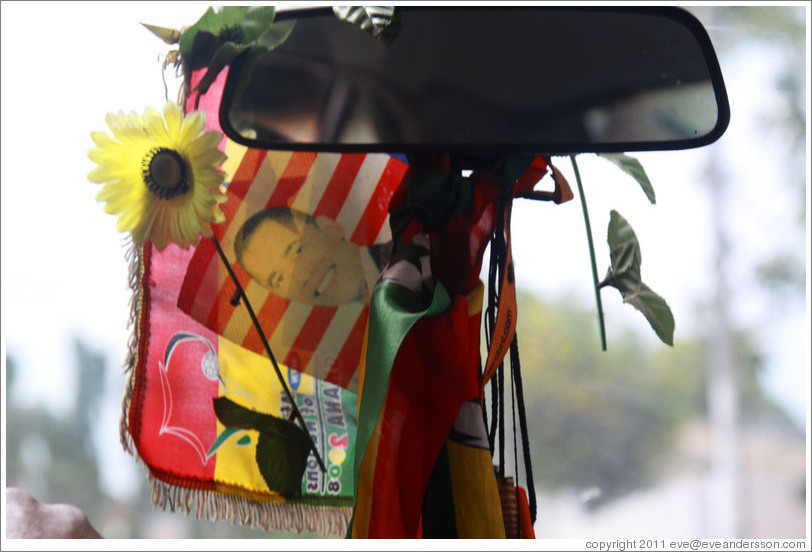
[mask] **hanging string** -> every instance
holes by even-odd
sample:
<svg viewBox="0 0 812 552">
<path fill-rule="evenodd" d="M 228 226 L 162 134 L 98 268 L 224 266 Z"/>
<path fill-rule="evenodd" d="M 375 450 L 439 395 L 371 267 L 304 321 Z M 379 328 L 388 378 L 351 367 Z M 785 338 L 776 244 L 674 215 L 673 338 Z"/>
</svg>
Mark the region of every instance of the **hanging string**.
<svg viewBox="0 0 812 552">
<path fill-rule="evenodd" d="M 498 409 L 499 399 L 498 378 L 492 378 L 490 382 L 491 394 L 491 408 L 492 416 L 491 425 L 489 429 L 489 439 L 491 455 L 493 457 L 495 453 L 496 435 L 496 430 L 498 422 Z M 483 413 L 486 411 L 483 408 Z"/>
<path fill-rule="evenodd" d="M 517 426 L 522 442 L 522 453 L 530 513 L 532 522 L 536 522 L 537 512 L 536 494 L 531 461 L 529 438 L 518 348 L 518 339 L 514 333 L 510 346 L 510 392 L 511 400 L 514 466 L 516 477 L 516 486 L 514 490 L 518 502 L 518 491 L 519 460 Z M 499 302 L 503 272 L 506 268 L 507 247 L 505 229 L 505 202 L 512 200 L 508 194 L 504 194 L 498 207 L 494 233 L 490 243 L 490 255 L 488 281 L 488 303 L 485 315 L 485 333 L 487 346 L 490 350 L 495 327 L 497 306 Z M 490 381 L 491 391 L 491 415 L 489 431 L 489 439 L 492 457 L 499 460 L 495 467 L 497 477 L 504 477 L 505 473 L 505 362 L 503 361 Z M 487 408 L 483 408 L 483 420 L 488 428 Z"/>
<path fill-rule="evenodd" d="M 499 461 L 498 477 L 504 477 L 505 473 L 505 425 L 504 402 L 504 364 L 501 364 L 497 372 L 496 378 L 498 381 L 498 403 L 499 421 L 498 425 Z"/>
<path fill-rule="evenodd" d="M 517 403 L 519 415 L 519 423 L 523 447 L 523 458 L 524 462 L 526 483 L 530 513 L 532 522 L 535 523 L 537 516 L 537 508 L 535 487 L 531 459 L 531 455 L 527 423 L 527 418 L 523 392 L 518 346 L 518 339 L 515 334 L 510 349 L 510 357 L 512 378 L 515 383 L 515 399 Z M 514 441 L 515 439 L 515 419 L 514 421 Z"/>
<path fill-rule="evenodd" d="M 507 246 L 504 233 L 505 215 L 504 204 L 511 199 L 503 194 L 496 207 L 495 230 L 490 242 L 490 255 L 488 285 L 488 306 L 486 312 L 486 336 L 488 349 L 490 349 L 495 329 L 497 309 L 500 296 L 500 286 L 503 279 L 503 273 L 507 252 Z M 504 363 L 502 363 L 490 381 L 491 389 L 491 409 L 492 417 L 489 432 L 489 440 L 492 458 L 498 453 L 499 463 L 497 467 L 497 476 L 502 477 L 504 473 Z M 482 416 L 487 420 L 485 407 Z"/>
<path fill-rule="evenodd" d="M 516 395 L 514 371 L 513 351 L 516 341 L 515 336 L 511 344 L 510 350 L 511 352 L 511 379 L 510 377 L 511 397 L 512 427 L 513 439 L 513 459 L 515 479 L 515 483 L 512 490 L 518 509 L 519 497 L 518 487 L 519 479 L 518 458 L 516 428 Z M 516 527 L 518 539 L 522 537 L 521 528 L 521 523 L 517 522 Z"/>
</svg>

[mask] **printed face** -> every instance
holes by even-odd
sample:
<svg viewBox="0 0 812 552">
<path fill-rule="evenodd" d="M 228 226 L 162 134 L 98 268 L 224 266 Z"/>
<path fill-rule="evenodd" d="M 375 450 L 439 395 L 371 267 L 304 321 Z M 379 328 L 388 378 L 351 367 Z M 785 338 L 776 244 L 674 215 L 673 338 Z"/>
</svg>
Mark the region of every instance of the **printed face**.
<svg viewBox="0 0 812 552">
<path fill-rule="evenodd" d="M 345 240 L 341 229 L 333 220 L 317 218 L 315 224 L 307 223 L 304 214 L 293 211 L 296 231 L 269 218 L 262 220 L 248 239 L 240 262 L 253 279 L 276 294 L 294 301 L 320 306 L 337 306 L 364 299 L 368 290 L 361 262 L 359 246 Z"/>
</svg>

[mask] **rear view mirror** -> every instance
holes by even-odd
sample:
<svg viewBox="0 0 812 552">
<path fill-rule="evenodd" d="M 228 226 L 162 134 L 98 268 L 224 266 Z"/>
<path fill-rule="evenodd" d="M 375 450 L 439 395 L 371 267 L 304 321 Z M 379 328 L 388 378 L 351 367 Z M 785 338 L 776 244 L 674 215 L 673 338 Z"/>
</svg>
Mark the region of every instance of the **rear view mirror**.
<svg viewBox="0 0 812 552">
<path fill-rule="evenodd" d="M 720 68 L 707 33 L 694 17 L 680 8 L 554 7 L 398 7 L 401 29 L 389 45 L 337 17 L 330 8 L 280 12 L 276 18 L 297 20 L 288 40 L 250 65 L 241 56 L 231 66 L 220 111 L 221 125 L 230 138 L 246 145 L 268 149 L 321 151 L 493 153 L 548 153 L 620 152 L 683 149 L 709 144 L 723 135 L 729 120 L 729 107 Z"/>
</svg>

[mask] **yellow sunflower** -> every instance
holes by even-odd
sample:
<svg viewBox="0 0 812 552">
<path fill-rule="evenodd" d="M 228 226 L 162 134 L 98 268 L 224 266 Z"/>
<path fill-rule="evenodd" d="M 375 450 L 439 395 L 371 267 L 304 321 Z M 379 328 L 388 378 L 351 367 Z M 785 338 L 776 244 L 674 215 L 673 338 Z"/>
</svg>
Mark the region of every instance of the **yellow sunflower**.
<svg viewBox="0 0 812 552">
<path fill-rule="evenodd" d="M 160 251 L 171 241 L 184 248 L 197 243 L 201 235 L 211 235 L 210 223 L 222 222 L 225 218 L 217 205 L 227 200 L 220 189 L 225 174 L 218 168 L 227 158 L 218 148 L 223 134 L 212 130 L 204 130 L 206 113 L 196 110 L 184 118 L 179 107 L 171 101 L 166 103 L 162 115 L 151 107 L 142 116 L 134 112 L 127 115 L 121 112 L 107 115 L 106 122 L 114 136 L 101 132 L 92 132 L 91 136 L 97 147 L 89 151 L 89 158 L 99 165 L 87 175 L 90 182 L 105 184 L 96 197 L 97 201 L 105 202 L 104 212 L 118 215 L 117 230 L 131 233 L 133 241 L 139 245 L 150 239 Z"/>
</svg>

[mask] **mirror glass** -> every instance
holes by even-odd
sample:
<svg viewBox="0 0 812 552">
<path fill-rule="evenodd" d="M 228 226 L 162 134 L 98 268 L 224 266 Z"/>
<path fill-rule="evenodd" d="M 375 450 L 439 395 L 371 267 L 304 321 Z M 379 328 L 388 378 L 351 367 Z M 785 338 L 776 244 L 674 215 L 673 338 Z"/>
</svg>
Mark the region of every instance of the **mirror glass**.
<svg viewBox="0 0 812 552">
<path fill-rule="evenodd" d="M 291 34 L 281 46 L 257 59 L 249 72 L 243 58 L 237 58 L 230 71 L 220 113 L 222 127 L 232 139 L 253 147 L 318 151 L 520 153 L 569 153 L 681 149 L 706 145 L 722 135 L 730 118 L 727 98 L 715 53 L 705 30 L 689 12 L 676 8 L 524 7 L 399 7 L 401 20 L 398 36 L 388 45 L 338 17 L 329 9 L 291 11 L 278 16 L 297 20 Z"/>
</svg>

